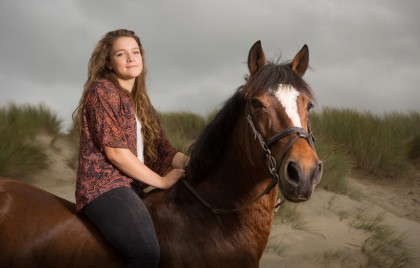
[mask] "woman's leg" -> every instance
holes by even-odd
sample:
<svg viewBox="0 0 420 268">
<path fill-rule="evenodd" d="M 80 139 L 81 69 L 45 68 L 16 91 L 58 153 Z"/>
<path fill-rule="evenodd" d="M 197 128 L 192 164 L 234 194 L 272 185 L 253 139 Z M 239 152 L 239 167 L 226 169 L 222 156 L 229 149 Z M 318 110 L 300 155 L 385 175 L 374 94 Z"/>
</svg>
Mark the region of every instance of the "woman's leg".
<svg viewBox="0 0 420 268">
<path fill-rule="evenodd" d="M 157 267 L 159 263 L 160 253 L 160 249 L 152 220 L 148 211 L 143 202 L 133 190 L 127 187 L 119 187 L 103 194 L 94 200 L 85 207 L 83 211 L 115 249 L 119 251 L 125 258 L 129 267 Z"/>
</svg>

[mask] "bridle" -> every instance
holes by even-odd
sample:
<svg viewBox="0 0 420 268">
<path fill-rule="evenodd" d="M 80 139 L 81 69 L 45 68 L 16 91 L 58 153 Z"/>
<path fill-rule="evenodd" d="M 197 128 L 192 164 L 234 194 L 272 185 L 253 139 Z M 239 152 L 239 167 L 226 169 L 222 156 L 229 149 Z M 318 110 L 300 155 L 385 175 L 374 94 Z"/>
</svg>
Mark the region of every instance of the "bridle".
<svg viewBox="0 0 420 268">
<path fill-rule="evenodd" d="M 258 141 L 264 153 L 264 163 L 268 163 L 264 167 L 270 176 L 271 180 L 270 184 L 266 187 L 264 191 L 251 201 L 245 205 L 232 209 L 227 209 L 213 208 L 197 191 L 189 182 L 184 179 L 182 181 L 184 184 L 202 204 L 211 210 L 214 214 L 227 214 L 239 211 L 245 208 L 265 195 L 270 193 L 273 188 L 280 182 L 279 173 L 279 169 L 285 157 L 295 142 L 300 138 L 306 139 L 313 150 L 315 151 L 314 142 L 315 140 L 311 132 L 309 121 L 309 118 L 307 125 L 308 131 L 300 127 L 294 127 L 288 128 L 277 133 L 265 141 L 261 134 L 256 128 L 251 116 L 249 107 L 250 103 L 247 103 L 246 108 L 246 125 L 248 136 L 252 134 L 257 142 Z M 287 143 L 281 152 L 279 160 L 275 159 L 271 152 L 270 147 L 276 143 L 276 142 L 290 136 L 292 136 Z M 249 160 L 253 163 L 252 156 L 252 151 L 250 143 L 250 138 L 248 138 L 246 142 L 247 144 L 246 149 Z M 285 200 L 276 203 L 275 208 L 279 207 Z"/>
</svg>

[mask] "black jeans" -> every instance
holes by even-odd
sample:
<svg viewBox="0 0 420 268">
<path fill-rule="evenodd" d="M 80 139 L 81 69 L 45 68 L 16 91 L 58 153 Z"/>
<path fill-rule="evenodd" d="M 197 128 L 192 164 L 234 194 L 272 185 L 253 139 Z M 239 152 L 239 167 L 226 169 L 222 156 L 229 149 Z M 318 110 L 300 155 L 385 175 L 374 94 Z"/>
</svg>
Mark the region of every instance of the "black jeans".
<svg viewBox="0 0 420 268">
<path fill-rule="evenodd" d="M 128 267 L 158 267 L 160 256 L 160 248 L 152 220 L 148 211 L 140 197 L 130 187 L 119 187 L 105 193 L 90 202 L 83 210 L 85 214 L 101 232 L 110 244 L 125 257 Z"/>
</svg>

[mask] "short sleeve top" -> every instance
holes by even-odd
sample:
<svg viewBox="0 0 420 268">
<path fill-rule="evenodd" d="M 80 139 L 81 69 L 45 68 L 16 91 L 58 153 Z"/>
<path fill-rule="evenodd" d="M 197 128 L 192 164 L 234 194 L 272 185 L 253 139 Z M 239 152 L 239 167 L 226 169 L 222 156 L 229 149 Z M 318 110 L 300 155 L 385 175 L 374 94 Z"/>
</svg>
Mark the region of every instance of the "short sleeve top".
<svg viewBox="0 0 420 268">
<path fill-rule="evenodd" d="M 129 93 L 121 90 L 108 80 L 104 79 L 100 79 L 94 84 L 85 97 L 80 139 L 79 158 L 76 187 L 76 208 L 78 212 L 87 204 L 94 199 L 104 193 L 112 189 L 123 186 L 131 187 L 131 182 L 134 180 L 126 175 L 112 164 L 106 156 L 104 150 L 104 146 L 129 149 L 133 154 L 137 156 L 136 118 Z M 169 168 L 176 151 L 170 144 L 164 134 L 162 129 L 160 129 L 160 136 L 155 145 L 158 151 L 158 159 L 153 161 L 145 155 L 145 165 L 161 175 Z"/>
</svg>

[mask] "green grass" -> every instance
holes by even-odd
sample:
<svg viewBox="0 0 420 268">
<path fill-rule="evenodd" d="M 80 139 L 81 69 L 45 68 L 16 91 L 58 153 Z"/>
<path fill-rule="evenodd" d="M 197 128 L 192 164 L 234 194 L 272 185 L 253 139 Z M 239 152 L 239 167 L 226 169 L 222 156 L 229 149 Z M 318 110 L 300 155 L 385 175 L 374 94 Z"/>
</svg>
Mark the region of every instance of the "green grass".
<svg viewBox="0 0 420 268">
<path fill-rule="evenodd" d="M 34 106 L 28 105 L 23 105 L 19 106 L 14 104 L 10 104 L 5 107 L 0 109 L 0 176 L 5 176 L 15 178 L 24 178 L 49 166 L 43 147 L 35 141 L 36 136 L 42 133 L 46 133 L 53 137 L 57 137 L 60 133 L 60 126 L 61 122 L 53 112 L 43 105 Z"/>
<path fill-rule="evenodd" d="M 344 250 L 327 250 L 318 252 L 303 256 L 309 261 L 319 264 L 315 267 L 344 267 L 342 268 L 351 267 L 360 267 L 356 263 L 360 262 L 355 255 L 351 252 Z"/>
<path fill-rule="evenodd" d="M 405 244 L 406 238 L 405 234 L 397 234 L 391 227 L 387 226 L 378 226 L 370 237 L 366 239 L 362 246 L 362 252 L 366 255 L 368 259 L 366 267 L 407 267 L 411 262 L 413 258 L 412 255 L 412 251 L 407 248 Z"/>
<path fill-rule="evenodd" d="M 374 231 L 379 227 L 381 226 L 383 221 L 384 221 L 384 213 L 380 213 L 374 216 L 372 216 L 367 212 L 369 212 L 368 208 L 365 207 L 363 208 L 358 209 L 357 213 L 355 217 L 349 224 L 352 228 L 359 229 L 366 231 L 370 231 L 370 232 Z"/>
<path fill-rule="evenodd" d="M 316 139 L 315 146 L 319 157 L 323 162 L 323 173 L 320 185 L 323 188 L 327 190 L 342 194 L 346 194 L 350 191 L 346 179 L 354 165 L 353 161 L 349 155 L 345 152 L 344 145 L 339 143 L 331 142 L 330 138 L 325 130 L 323 113 L 311 113 L 310 117 L 313 133 Z"/>
<path fill-rule="evenodd" d="M 409 151 L 409 155 L 411 159 L 420 159 L 420 134 L 419 132 L 418 136 L 414 137 L 410 143 L 409 146 L 410 147 Z"/>
<path fill-rule="evenodd" d="M 80 135 L 76 128 L 74 123 L 73 123 L 68 134 L 67 133 L 66 137 L 72 145 L 73 144 L 75 149 L 74 149 L 73 153 L 67 163 L 68 166 L 72 169 L 76 171 L 78 166 L 79 146 L 80 139 Z"/>
<path fill-rule="evenodd" d="M 11 140 L 11 139 L 1 134 L 2 140 L 0 143 L 0 176 L 15 178 L 24 178 L 48 167 L 48 160 L 43 148 L 40 145 L 28 143 L 22 141 L 18 141 L 10 143 L 7 143 L 6 140 Z"/>
<path fill-rule="evenodd" d="M 58 119 L 57 115 L 50 110 L 46 105 L 17 105 L 12 103 L 0 109 L 0 133 L 8 132 L 12 132 L 14 137 L 19 138 L 34 138 L 35 136 L 43 131 L 51 135 L 56 135 L 60 134 L 61 120 Z"/>
<path fill-rule="evenodd" d="M 164 112 L 158 113 L 161 124 L 168 138 L 173 146 L 178 150 L 186 154 L 188 153 L 188 150 L 193 141 L 196 139 L 206 124 L 207 120 L 203 117 L 193 113 L 187 112 Z"/>
<path fill-rule="evenodd" d="M 368 208 L 359 208 L 355 217 L 349 224 L 353 228 L 363 230 L 372 234 L 364 241 L 361 251 L 367 258 L 367 263 L 362 267 L 406 267 L 412 260 L 412 252 L 406 245 L 406 238 L 405 234 L 399 234 L 390 226 L 383 223 L 385 219 L 385 213 L 379 213 L 372 216 Z"/>
<path fill-rule="evenodd" d="M 302 216 L 297 210 L 297 205 L 292 203 L 286 202 L 281 205 L 278 213 L 278 217 L 281 223 L 289 225 L 292 229 L 299 230 L 304 230 L 307 223 L 308 222 L 304 221 Z"/>
<path fill-rule="evenodd" d="M 343 151 L 342 146 L 333 144 L 334 143 L 322 142 L 320 138 L 320 142 L 317 142 L 316 147 L 319 158 L 323 161 L 323 172 L 322 179 L 320 183 L 320 187 L 332 192 L 343 194 L 348 194 L 351 190 L 348 184 L 346 179 L 350 172 L 354 164 L 352 159 L 347 155 Z"/>
<path fill-rule="evenodd" d="M 343 153 L 350 158 L 350 162 L 357 169 L 376 177 L 386 177 L 390 178 L 401 177 L 408 177 L 413 175 L 413 170 L 411 159 L 417 157 L 419 153 L 412 148 L 416 143 L 419 147 L 420 119 L 420 113 L 414 113 L 405 114 L 399 113 L 391 113 L 380 116 L 368 112 L 362 113 L 347 109 L 337 109 L 325 108 L 320 112 L 312 115 L 314 132 L 320 136 L 320 143 L 324 144 L 328 144 L 339 150 L 338 158 L 342 158 Z"/>
<path fill-rule="evenodd" d="M 290 247 L 284 244 L 283 243 L 279 233 L 278 235 L 271 235 L 265 249 L 266 252 L 272 252 L 279 256 L 284 255 L 284 254 L 289 248 Z"/>
</svg>

